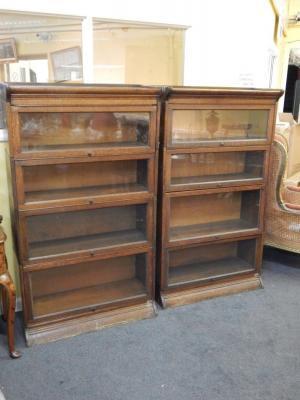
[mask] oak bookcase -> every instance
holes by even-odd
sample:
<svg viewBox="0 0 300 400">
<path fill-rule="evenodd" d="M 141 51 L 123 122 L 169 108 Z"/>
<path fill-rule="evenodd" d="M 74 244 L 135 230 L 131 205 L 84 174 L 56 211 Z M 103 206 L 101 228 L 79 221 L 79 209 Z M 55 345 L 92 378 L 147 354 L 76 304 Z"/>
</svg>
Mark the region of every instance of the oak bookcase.
<svg viewBox="0 0 300 400">
<path fill-rule="evenodd" d="M 260 270 L 262 257 L 265 192 L 268 174 L 269 156 L 273 135 L 276 112 L 276 103 L 282 92 L 278 90 L 264 90 L 184 87 L 167 88 L 165 99 L 161 135 L 160 202 L 158 224 L 159 241 L 158 252 L 157 297 L 163 306 L 176 306 L 207 298 L 256 288 L 261 285 Z"/>
<path fill-rule="evenodd" d="M 154 290 L 154 272 L 156 223 L 157 153 L 157 137 L 160 115 L 160 89 L 140 86 L 58 85 L 30 85 L 14 84 L 6 86 L 11 169 L 12 173 L 14 215 L 22 286 L 23 306 L 26 334 L 28 344 L 45 342 L 114 324 L 155 315 Z"/>
</svg>

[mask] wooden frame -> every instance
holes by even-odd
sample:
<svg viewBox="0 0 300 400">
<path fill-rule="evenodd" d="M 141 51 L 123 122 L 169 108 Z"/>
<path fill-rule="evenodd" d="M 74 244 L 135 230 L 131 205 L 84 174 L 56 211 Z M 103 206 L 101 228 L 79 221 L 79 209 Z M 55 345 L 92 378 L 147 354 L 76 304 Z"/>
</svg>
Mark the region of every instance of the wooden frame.
<svg viewBox="0 0 300 400">
<path fill-rule="evenodd" d="M 70 158 L 63 160 L 59 158 L 48 159 L 22 160 L 15 161 L 16 190 L 18 203 L 20 212 L 32 209 L 41 208 L 45 209 L 64 205 L 87 204 L 111 201 L 113 202 L 122 199 L 126 200 L 130 194 L 131 199 L 139 198 L 146 194 L 154 193 L 156 189 L 155 182 L 155 158 L 153 154 L 137 155 L 131 154 L 113 156 L 91 157 L 81 159 L 75 158 Z M 74 196 L 69 198 L 59 199 L 45 200 L 26 202 L 25 197 L 24 168 L 29 167 L 38 167 L 70 165 L 82 165 L 84 170 L 85 165 L 97 163 L 99 164 L 107 162 L 121 162 L 123 161 L 134 161 L 141 162 L 145 161 L 147 164 L 147 188 L 141 191 L 129 190 L 126 192 L 117 192 L 110 194 L 89 194 L 78 196 Z"/>
<path fill-rule="evenodd" d="M 32 298 L 26 297 L 25 306 L 29 324 L 37 326 L 47 323 L 49 320 L 56 321 L 66 317 L 68 318 L 76 316 L 83 315 L 87 312 L 92 311 L 92 312 L 104 310 L 112 310 L 129 305 L 142 303 L 140 301 L 150 301 L 153 297 L 153 274 L 152 251 L 148 249 L 142 250 L 143 249 L 138 250 L 129 248 L 122 252 L 122 256 L 117 254 L 112 257 L 107 254 L 101 254 L 95 257 L 93 261 L 94 262 L 130 256 L 145 255 L 145 260 L 146 264 L 145 266 L 147 273 L 146 285 L 144 294 L 135 295 L 125 298 L 118 298 L 108 305 L 104 303 L 100 304 L 89 304 L 80 309 L 71 309 L 64 311 L 56 312 L 50 315 L 38 316 L 34 316 L 33 309 L 33 303 Z M 30 278 L 30 274 L 34 274 L 43 271 L 56 270 L 60 272 L 62 268 L 69 267 L 72 272 L 72 266 L 87 263 L 86 261 L 78 260 L 61 260 L 57 265 L 46 268 L 28 268 L 24 269 L 24 285 L 31 288 Z M 83 269 L 83 280 L 86 273 Z M 32 288 L 29 292 L 32 293 Z"/>
<path fill-rule="evenodd" d="M 82 309 L 66 311 L 43 317 L 33 317 L 32 302 L 30 296 L 32 292 L 29 277 L 29 273 L 34 273 L 34 271 L 48 270 L 47 263 L 38 266 L 30 265 L 20 271 L 20 276 L 22 284 L 22 291 L 23 311 L 26 324 L 26 328 L 25 332 L 27 345 L 39 344 L 66 338 L 83 333 L 101 329 L 118 324 L 123 324 L 138 319 L 151 318 L 157 314 L 156 306 L 153 302 L 154 292 L 155 272 L 153 267 L 154 263 L 154 255 L 152 250 L 146 249 L 127 249 L 114 251 L 110 254 L 96 256 L 94 260 L 105 260 L 106 258 L 142 254 L 146 254 L 147 272 L 147 286 L 145 295 L 131 297 L 117 300 L 112 303 L 86 306 Z M 49 268 L 60 268 L 61 265 L 71 267 L 77 261 L 73 260 L 61 260 Z M 85 262 L 83 259 L 78 262 Z"/>
<path fill-rule="evenodd" d="M 57 104 L 57 106 L 47 106 L 47 108 L 38 106 L 18 107 L 7 107 L 11 117 L 9 122 L 8 120 L 9 129 L 13 129 L 15 133 L 13 137 L 9 137 L 10 141 L 10 148 L 15 159 L 52 158 L 67 157 L 89 157 L 128 154 L 146 154 L 150 152 L 154 153 L 156 151 L 155 147 L 156 143 L 156 130 L 157 108 L 144 106 L 140 102 L 131 106 L 119 106 L 115 105 L 107 106 L 81 106 L 80 113 L 149 113 L 149 120 L 148 143 L 144 145 L 132 145 L 116 147 L 117 146 L 93 147 L 87 142 L 85 148 L 78 149 L 70 147 L 69 149 L 59 149 L 51 150 L 50 148 L 43 150 L 23 151 L 22 148 L 20 113 L 24 113 L 28 114 L 41 113 L 48 115 L 52 113 L 71 113 L 75 115 L 79 112 L 78 107 L 65 105 L 63 108 Z M 56 99 L 56 103 L 60 103 L 60 99 Z"/>
<path fill-rule="evenodd" d="M 14 38 L 8 38 L 6 39 L 0 39 L 0 63 L 7 63 L 16 62 L 18 59 L 17 55 L 16 42 Z"/>
<path fill-rule="evenodd" d="M 242 237 L 255 234 L 261 234 L 263 225 L 262 216 L 264 209 L 265 195 L 264 197 L 265 192 L 261 186 L 243 186 L 239 187 L 228 187 L 211 189 L 195 190 L 165 193 L 163 204 L 163 213 L 165 216 L 165 221 L 163 234 L 165 245 L 167 248 L 196 243 L 209 242 L 227 238 Z M 193 197 L 200 197 L 211 194 L 232 193 L 236 192 L 239 193 L 245 193 L 249 191 L 255 191 L 259 192 L 259 199 L 258 224 L 257 228 L 241 229 L 237 229 L 234 231 L 228 231 L 228 233 L 217 234 L 211 233 L 207 235 L 199 236 L 197 235 L 193 238 L 171 239 L 169 234 L 170 222 L 170 199 L 186 198 L 189 199 Z"/>
<path fill-rule="evenodd" d="M 85 205 L 79 205 L 68 207 L 58 207 L 46 209 L 37 208 L 24 212 L 19 212 L 18 230 L 22 233 L 19 240 L 19 254 L 22 265 L 40 263 L 46 258 L 50 261 L 61 259 L 74 259 L 79 260 L 83 257 L 89 256 L 92 261 L 97 254 L 104 254 L 118 248 L 133 248 L 137 249 L 139 248 L 148 249 L 153 240 L 154 231 L 153 226 L 154 222 L 153 213 L 153 195 L 144 195 L 143 201 L 141 195 L 139 199 L 136 199 L 132 196 L 130 200 L 126 200 L 122 199 L 118 202 L 112 202 L 88 203 Z M 54 214 L 58 215 L 60 214 L 73 213 L 77 211 L 89 211 L 103 209 L 112 209 L 115 207 L 121 208 L 128 206 L 144 206 L 146 209 L 146 219 L 145 238 L 138 241 L 128 239 L 129 242 L 112 244 L 105 244 L 97 248 L 92 247 L 92 248 L 59 253 L 46 256 L 35 257 L 29 258 L 29 244 L 27 240 L 28 234 L 29 234 L 26 221 L 28 217 L 37 216 L 44 216 Z"/>
<path fill-rule="evenodd" d="M 160 278 L 162 283 L 161 288 L 162 292 L 175 292 L 178 290 L 183 290 L 189 288 L 195 288 L 219 281 L 225 281 L 232 278 L 229 276 L 217 277 L 207 277 L 206 279 L 196 280 L 192 282 L 186 283 L 179 283 L 176 285 L 168 286 L 168 255 L 170 251 L 174 250 L 174 248 L 166 248 L 163 253 L 162 262 L 163 267 L 161 270 L 161 276 Z M 187 245 L 183 244 L 177 246 L 175 250 L 187 249 L 191 248 L 202 247 L 213 244 L 217 245 L 220 244 L 229 244 L 236 241 L 241 242 L 248 240 L 255 240 L 255 261 L 253 267 L 253 271 L 258 274 L 260 273 L 262 257 L 262 236 L 251 235 L 247 236 L 238 238 L 226 238 L 211 242 L 200 242 Z M 234 275 L 234 279 L 252 276 L 254 274 L 251 272 L 242 272 Z"/>
<path fill-rule="evenodd" d="M 80 45 L 74 47 L 68 48 L 52 52 L 50 54 L 51 63 L 53 72 L 54 80 L 58 82 L 80 80 L 82 80 L 83 76 L 82 58 L 81 49 Z M 78 75 L 74 80 L 71 76 L 74 71 Z M 70 68 L 69 70 L 65 70 L 65 68 Z"/>
<path fill-rule="evenodd" d="M 153 317 L 156 313 L 154 297 L 155 273 L 154 269 L 155 257 L 156 217 L 157 169 L 158 158 L 157 153 L 158 130 L 160 119 L 160 89 L 136 86 L 62 85 L 20 85 L 7 86 L 7 107 L 9 131 L 10 157 L 14 197 L 15 216 L 14 221 L 18 246 L 18 255 L 21 266 L 20 273 L 27 344 L 31 344 L 51 341 L 81 333 L 136 319 Z M 32 292 L 33 288 L 28 275 L 43 276 L 42 272 L 56 275 L 54 271 L 62 271 L 66 267 L 78 264 L 84 276 L 86 266 L 93 265 L 100 260 L 110 260 L 143 253 L 147 255 L 147 260 L 145 276 L 147 292 L 144 296 L 131 296 L 103 304 L 86 306 L 71 310 L 61 311 L 54 315 L 41 313 L 33 318 Z M 91 112 L 122 113 L 149 113 L 148 143 L 142 146 L 111 146 L 94 148 L 88 144 L 82 149 L 62 148 L 54 151 L 41 149 L 37 151 L 22 152 L 20 134 L 22 121 L 19 115 L 25 112 L 47 115 L 51 112 L 70 113 Z M 145 234 L 145 238 L 115 243 L 97 248 L 89 248 L 89 242 L 84 249 L 76 248 L 70 252 L 64 252 L 53 256 L 49 253 L 44 257 L 28 259 L 28 231 L 26 226 L 28 218 L 35 216 L 49 216 L 49 222 L 60 213 L 72 217 L 77 212 L 89 213 L 99 211 L 108 218 L 114 207 L 118 207 L 121 212 L 126 207 L 141 207 L 142 218 L 129 214 L 124 221 L 120 219 L 120 223 L 126 224 L 127 219 L 140 219 L 141 229 Z M 144 190 L 138 191 L 133 190 L 122 193 L 92 193 L 79 197 L 74 194 L 54 200 L 25 202 L 25 194 L 24 169 L 28 167 L 65 166 L 83 165 L 82 171 L 95 163 L 106 163 L 123 162 L 126 167 L 130 161 L 143 163 L 148 168 L 144 172 L 148 187 Z M 80 220 L 76 219 L 76 224 L 64 224 L 74 237 L 80 226 Z M 101 225 L 106 243 L 110 242 L 105 232 L 105 224 L 99 217 L 96 223 Z M 51 226 L 45 227 L 41 236 L 50 237 Z M 90 222 L 85 225 L 87 230 L 94 225 L 91 213 Z"/>
<path fill-rule="evenodd" d="M 226 104 L 226 100 L 222 99 L 217 103 L 214 102 L 202 104 L 178 104 L 168 103 L 166 109 L 165 135 L 164 143 L 166 143 L 168 149 L 192 148 L 203 147 L 210 147 L 219 146 L 223 147 L 228 146 L 254 146 L 270 144 L 272 136 L 272 128 L 274 117 L 274 108 L 272 105 L 260 104 L 255 105 L 246 103 L 243 106 L 239 101 L 230 105 Z M 226 110 L 234 112 L 235 111 L 249 110 L 264 111 L 269 112 L 266 135 L 266 138 L 257 138 L 235 139 L 231 137 L 227 138 L 209 140 L 203 139 L 204 140 L 199 140 L 195 143 L 180 143 L 173 144 L 171 135 L 172 129 L 172 115 L 175 110 L 181 111 L 192 110 L 196 111 L 209 110 Z"/>
<path fill-rule="evenodd" d="M 169 150 L 165 148 L 163 157 L 165 161 L 164 170 L 163 190 L 167 192 L 185 190 L 203 189 L 216 187 L 241 186 L 245 185 L 262 184 L 265 182 L 268 162 L 268 147 L 264 146 L 243 146 L 239 147 L 210 147 L 196 148 L 192 150 L 189 148 Z M 259 152 L 263 153 L 262 175 L 261 178 L 245 179 L 221 179 L 218 181 L 210 181 L 207 177 L 207 181 L 191 183 L 184 183 L 175 185 L 171 183 L 171 174 L 172 170 L 171 165 L 172 155 L 198 155 L 206 153 L 218 154 L 238 153 L 242 152 L 248 153 Z"/>
</svg>

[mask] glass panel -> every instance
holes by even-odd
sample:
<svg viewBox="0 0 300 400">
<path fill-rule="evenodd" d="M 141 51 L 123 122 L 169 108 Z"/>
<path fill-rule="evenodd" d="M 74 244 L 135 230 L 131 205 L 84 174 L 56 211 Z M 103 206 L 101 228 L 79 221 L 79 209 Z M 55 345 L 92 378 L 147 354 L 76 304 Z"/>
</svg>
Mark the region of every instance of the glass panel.
<svg viewBox="0 0 300 400">
<path fill-rule="evenodd" d="M 196 144 L 202 141 L 256 139 L 265 139 L 267 135 L 267 130 L 269 110 L 224 110 L 219 109 L 215 110 L 173 110 L 172 133 L 171 144 L 175 145 L 186 144 Z"/>
<path fill-rule="evenodd" d="M 230 243 L 212 244 L 187 248 L 181 250 L 169 251 L 168 255 L 169 273 L 168 284 L 173 285 L 221 278 L 230 276 L 255 270 L 255 254 L 256 240 L 253 239 L 249 240 L 235 241 Z"/>
<path fill-rule="evenodd" d="M 97 209 L 55 213 L 51 214 L 31 216 L 27 218 L 29 258 L 38 258 L 65 254 L 88 250 L 98 249 L 146 241 L 146 205 L 133 205 L 129 206 L 104 208 Z"/>
<path fill-rule="evenodd" d="M 150 113 L 142 113 L 127 112 L 119 113 L 102 112 L 94 113 L 67 113 L 20 113 L 20 131 L 22 151 L 28 152 L 35 151 L 69 149 L 83 149 L 96 147 L 135 146 L 144 146 L 148 144 Z"/>
<path fill-rule="evenodd" d="M 162 27 L 156 26 L 154 30 L 152 25 L 144 24 L 137 27 L 136 23 L 131 23 L 127 21 L 106 23 L 101 20 L 93 19 L 94 65 L 94 82 L 103 83 L 118 83 L 154 85 L 183 85 L 184 46 L 185 34 L 185 29 L 169 27 Z"/>
<path fill-rule="evenodd" d="M 39 202 L 57 200 L 94 196 L 144 191 L 148 188 L 147 178 L 147 160 L 123 160 L 121 161 L 113 161 L 74 163 L 42 165 L 27 166 L 23 167 L 25 199 L 25 203 Z"/>
<path fill-rule="evenodd" d="M 177 186 L 182 185 L 199 185 L 209 183 L 223 182 L 227 183 L 231 182 L 256 180 L 263 177 L 264 151 L 249 151 L 247 152 L 222 152 L 182 154 L 176 154 L 171 156 L 171 185 Z"/>
<path fill-rule="evenodd" d="M 237 233 L 258 227 L 259 196 L 260 194 L 259 189 L 254 191 L 232 192 L 227 192 L 186 197 L 177 197 L 171 198 L 170 223 L 170 240 L 175 240 L 190 239 L 230 233 Z"/>
<path fill-rule="evenodd" d="M 146 293 L 146 254 L 139 254 L 89 262 L 33 272 L 29 274 L 33 303 L 33 313 L 34 317 L 39 317 L 52 314 L 106 304 L 139 296 L 144 296 Z"/>
</svg>

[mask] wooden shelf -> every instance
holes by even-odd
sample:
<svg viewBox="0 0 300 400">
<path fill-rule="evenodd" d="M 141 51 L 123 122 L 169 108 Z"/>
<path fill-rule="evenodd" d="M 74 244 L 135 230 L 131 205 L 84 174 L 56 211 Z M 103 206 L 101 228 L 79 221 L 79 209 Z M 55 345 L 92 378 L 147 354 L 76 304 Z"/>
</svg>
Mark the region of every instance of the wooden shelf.
<svg viewBox="0 0 300 400">
<path fill-rule="evenodd" d="M 262 181 L 263 179 L 254 174 L 248 173 L 241 173 L 237 174 L 221 174 L 215 175 L 197 176 L 185 177 L 171 178 L 171 186 L 180 185 L 207 184 L 212 183 L 214 184 L 219 183 L 223 183 L 242 182 L 247 181 L 248 184 L 250 180 L 251 181 Z"/>
<path fill-rule="evenodd" d="M 172 140 L 172 147 L 180 146 L 197 145 L 202 145 L 207 143 L 220 142 L 218 141 L 225 142 L 243 142 L 260 141 L 264 141 L 267 139 L 263 136 L 244 136 L 240 135 L 242 136 L 233 136 L 225 137 L 221 136 L 217 137 L 209 138 L 204 137 L 203 139 L 199 138 L 200 139 L 194 138 L 188 139 L 188 138 Z"/>
<path fill-rule="evenodd" d="M 238 219 L 236 220 L 230 220 L 219 222 L 215 222 L 203 224 L 198 224 L 185 226 L 175 227 L 170 228 L 170 241 L 177 241 L 185 239 L 192 239 L 197 238 L 208 237 L 216 235 L 231 234 L 237 234 L 244 231 L 251 230 L 256 230 L 258 227 L 245 220 Z"/>
<path fill-rule="evenodd" d="M 60 255 L 68 253 L 72 253 L 80 251 L 98 249 L 121 245 L 147 241 L 145 234 L 141 231 L 134 229 L 128 230 L 109 233 L 77 237 L 76 238 L 51 240 L 47 241 L 30 243 L 29 248 L 29 255 L 31 259 Z"/>
<path fill-rule="evenodd" d="M 230 257 L 224 259 L 208 262 L 196 263 L 179 267 L 169 268 L 169 282 L 168 280 L 170 286 L 174 285 L 179 284 L 191 283 L 197 281 L 204 281 L 210 279 L 218 279 L 235 275 L 242 273 L 250 272 L 254 271 L 254 267 L 246 261 L 240 258 L 236 257 Z"/>
<path fill-rule="evenodd" d="M 32 146 L 30 145 L 26 145 L 26 141 L 23 141 L 22 150 L 26 152 L 50 151 L 61 150 L 79 150 L 99 148 L 108 147 L 143 147 L 148 145 L 143 143 L 137 142 L 117 142 L 95 143 L 88 142 L 81 144 L 61 144 L 57 145 L 53 144 L 37 145 Z"/>
<path fill-rule="evenodd" d="M 50 315 L 67 311 L 78 310 L 89 307 L 97 306 L 118 301 L 147 295 L 143 283 L 137 279 L 130 279 L 97 286 L 87 287 L 39 297 L 34 298 L 33 312 L 35 317 Z"/>
<path fill-rule="evenodd" d="M 97 186 L 75 188 L 52 190 L 34 191 L 25 193 L 26 203 L 56 200 L 76 198 L 85 197 L 91 197 L 105 195 L 126 193 L 147 191 L 147 187 L 141 184 L 133 183 L 133 184 Z"/>
</svg>

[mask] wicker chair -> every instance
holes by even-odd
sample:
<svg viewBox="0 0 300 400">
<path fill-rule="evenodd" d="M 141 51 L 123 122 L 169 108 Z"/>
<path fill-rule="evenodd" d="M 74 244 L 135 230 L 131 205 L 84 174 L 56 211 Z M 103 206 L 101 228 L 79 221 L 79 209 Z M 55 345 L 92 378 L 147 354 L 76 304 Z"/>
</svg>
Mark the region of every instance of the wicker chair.
<svg viewBox="0 0 300 400">
<path fill-rule="evenodd" d="M 271 170 L 266 210 L 266 229 L 265 244 L 277 248 L 297 253 L 300 253 L 300 146 L 300 125 L 289 128 L 282 132 L 276 133 L 271 156 Z"/>
</svg>

